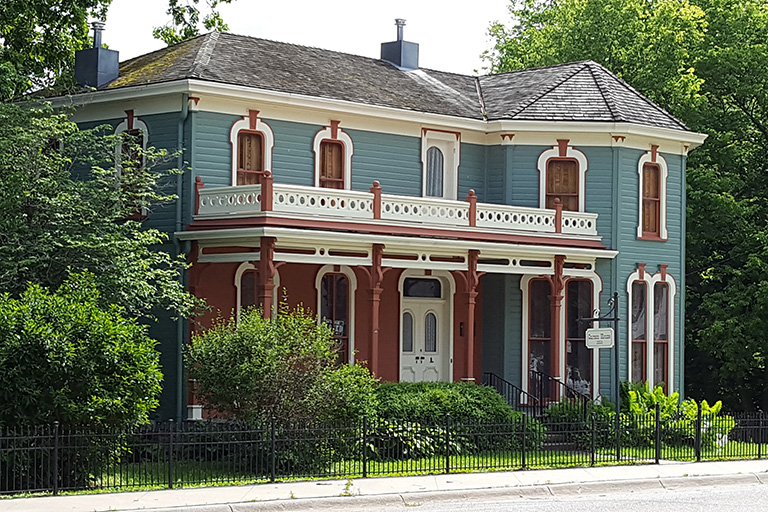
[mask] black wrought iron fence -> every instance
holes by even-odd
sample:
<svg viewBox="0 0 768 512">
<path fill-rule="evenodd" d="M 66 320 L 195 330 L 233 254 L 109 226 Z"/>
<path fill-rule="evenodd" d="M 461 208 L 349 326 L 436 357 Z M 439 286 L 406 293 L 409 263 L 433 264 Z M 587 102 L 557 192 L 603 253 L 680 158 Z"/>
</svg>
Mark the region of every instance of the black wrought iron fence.
<svg viewBox="0 0 768 512">
<path fill-rule="evenodd" d="M 503 423 L 463 423 L 446 416 L 429 423 L 364 419 L 352 425 L 281 425 L 273 422 L 258 426 L 227 422 L 165 422 L 119 431 L 90 428 L 62 428 L 58 425 L 0 431 L 0 493 L 45 492 L 56 494 L 61 491 L 88 489 L 125 490 L 148 488 L 264 482 L 292 478 L 338 477 L 343 478 L 463 471 L 582 466 L 623 463 L 657 463 L 663 459 L 676 461 L 761 458 L 766 455 L 768 419 L 762 414 L 702 416 L 700 410 L 661 415 L 658 410 L 643 414 L 621 416 L 620 447 L 616 443 L 614 415 L 592 411 L 586 418 L 569 419 L 544 416 L 541 421 L 525 414 Z"/>
</svg>

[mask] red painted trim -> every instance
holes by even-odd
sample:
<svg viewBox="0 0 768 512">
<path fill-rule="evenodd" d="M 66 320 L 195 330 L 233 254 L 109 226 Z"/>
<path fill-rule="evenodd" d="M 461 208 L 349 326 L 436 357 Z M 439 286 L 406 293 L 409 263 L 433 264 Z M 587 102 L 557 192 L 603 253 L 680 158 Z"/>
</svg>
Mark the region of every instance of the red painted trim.
<svg viewBox="0 0 768 512">
<path fill-rule="evenodd" d="M 565 158 L 567 155 L 568 147 L 569 143 L 569 139 L 559 139 L 557 140 L 559 155 L 561 158 Z"/>
<path fill-rule="evenodd" d="M 659 234 L 651 233 L 644 233 L 642 237 L 637 237 L 637 240 L 640 240 L 654 242 L 666 242 L 669 240 L 666 238 L 662 238 L 657 235 Z"/>
<path fill-rule="evenodd" d="M 132 109 L 128 109 L 130 110 L 125 110 L 125 111 L 127 118 L 127 131 L 133 130 L 134 128 L 134 110 Z"/>
<path fill-rule="evenodd" d="M 644 275 L 646 271 L 645 266 L 646 268 L 646 263 L 638 263 L 637 266 L 639 278 L 639 280 L 643 280 L 644 279 Z"/>
<path fill-rule="evenodd" d="M 508 140 L 510 141 L 514 138 L 515 134 L 516 133 L 502 133 L 504 134 L 500 134 L 502 141 Z"/>
<path fill-rule="evenodd" d="M 336 120 L 331 120 L 330 124 L 331 132 L 331 138 L 335 140 L 339 139 L 338 138 L 338 134 L 340 121 Z"/>
<path fill-rule="evenodd" d="M 555 229 L 556 233 L 562 233 L 562 215 L 563 207 L 559 197 L 555 198 Z"/>
<path fill-rule="evenodd" d="M 662 281 L 664 281 L 666 284 L 667 271 L 668 265 L 666 264 L 661 264 L 659 267 L 660 269 Z"/>
<path fill-rule="evenodd" d="M 615 142 L 619 142 L 619 141 L 623 142 L 626 140 L 626 136 L 620 135 L 613 135 L 612 137 Z"/>
<path fill-rule="evenodd" d="M 436 132 L 452 134 L 456 136 L 457 140 L 460 140 L 461 132 L 447 130 L 428 128 L 422 128 L 422 136 L 426 135 L 429 132 Z"/>
<path fill-rule="evenodd" d="M 427 269 L 424 271 L 424 275 L 426 276 L 430 276 L 432 275 L 432 271 L 431 269 Z"/>
<path fill-rule="evenodd" d="M 654 201 L 657 219 L 658 222 L 656 231 L 643 231 L 642 236 L 637 238 L 640 239 L 659 241 L 665 241 L 667 240 L 660 237 L 661 229 L 661 204 L 665 199 L 662 195 L 661 178 L 662 180 L 662 170 L 660 164 L 654 163 L 645 163 L 641 171 L 643 183 L 644 186 L 645 174 L 645 167 L 648 166 L 656 168 L 657 182 L 657 189 L 659 194 L 658 198 L 647 197 Z M 646 197 L 641 189 L 641 198 L 642 204 L 641 215 L 645 213 L 645 205 Z M 652 150 L 652 160 L 655 162 L 656 156 Z M 640 222 L 642 228 L 643 226 L 643 218 L 641 217 Z M 652 146 L 656 148 L 659 146 Z"/>
<path fill-rule="evenodd" d="M 195 105 L 198 105 L 201 99 L 200 97 L 193 96 L 189 96 L 189 98 L 187 99 L 194 101 Z"/>
<path fill-rule="evenodd" d="M 374 181 L 370 191 L 373 195 L 373 219 L 381 219 L 382 200 L 382 189 L 379 181 Z"/>
<path fill-rule="evenodd" d="M 657 159 L 657 154 L 659 146 L 657 145 L 651 145 L 651 161 L 654 163 L 656 163 Z"/>
<path fill-rule="evenodd" d="M 257 110 L 250 110 L 249 108 L 248 112 L 249 124 L 249 129 L 255 132 L 256 128 L 258 119 L 259 111 Z"/>
<path fill-rule="evenodd" d="M 477 209 L 477 197 L 474 190 L 470 189 L 465 199 L 469 204 L 469 227 L 476 227 Z"/>
<path fill-rule="evenodd" d="M 578 247 L 585 248 L 606 249 L 605 245 L 597 240 L 578 240 L 549 237 L 538 237 L 522 235 L 510 235 L 486 232 L 465 232 L 446 229 L 427 229 L 414 227 L 384 226 L 376 224 L 322 221 L 310 219 L 295 219 L 285 218 L 274 215 L 262 215 L 258 217 L 236 219 L 197 220 L 187 226 L 187 231 L 201 231 L 232 228 L 245 228 L 271 226 L 276 227 L 290 227 L 377 234 L 386 235 L 424 237 L 496 242 L 532 245 L 547 245 L 563 247 Z"/>
<path fill-rule="evenodd" d="M 201 177 L 197 176 L 195 179 L 195 200 L 194 213 L 196 216 L 199 212 L 200 198 L 200 192 L 204 187 L 204 183 Z"/>
<path fill-rule="evenodd" d="M 261 181 L 261 211 L 263 212 L 272 211 L 273 205 L 273 183 L 274 179 L 270 171 L 265 171 Z"/>
</svg>

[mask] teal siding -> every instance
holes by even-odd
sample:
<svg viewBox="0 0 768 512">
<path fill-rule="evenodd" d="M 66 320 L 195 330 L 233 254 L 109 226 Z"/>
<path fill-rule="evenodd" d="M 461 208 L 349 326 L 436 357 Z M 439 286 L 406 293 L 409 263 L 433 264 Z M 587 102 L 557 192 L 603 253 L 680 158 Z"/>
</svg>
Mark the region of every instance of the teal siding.
<svg viewBox="0 0 768 512">
<path fill-rule="evenodd" d="M 190 155 L 194 176 L 201 178 L 206 187 L 218 187 L 231 185 L 232 150 L 229 135 L 232 124 L 238 120 L 238 116 L 204 112 L 190 112 L 191 122 L 191 146 L 194 152 Z"/>
<path fill-rule="evenodd" d="M 507 204 L 534 208 L 539 206 L 539 173 L 537 167 L 537 161 L 540 154 L 549 147 L 543 146 L 505 146 L 507 150 Z"/>
<path fill-rule="evenodd" d="M 420 196 L 422 185 L 421 138 L 357 130 L 344 130 L 352 138 L 354 149 L 352 164 L 352 189 L 367 191 L 372 185 L 373 181 L 379 181 L 384 193 L 388 194 Z"/>
<path fill-rule="evenodd" d="M 276 183 L 310 186 L 314 186 L 314 157 L 313 144 L 314 138 L 318 131 L 323 130 L 322 126 L 300 123 L 296 123 L 266 119 L 266 123 L 271 127 L 274 135 L 274 145 L 272 157 L 272 171 Z"/>
<path fill-rule="evenodd" d="M 486 147 L 482 145 L 463 143 L 460 146 L 460 161 L 458 181 L 458 192 L 457 199 L 461 201 L 465 199 L 470 189 L 474 189 L 479 201 L 483 202 L 486 201 Z"/>
<path fill-rule="evenodd" d="M 489 274 L 483 277 L 482 286 L 482 317 L 483 325 L 482 366 L 484 372 L 492 372 L 517 386 L 521 386 L 521 373 L 522 357 L 521 353 L 522 311 L 522 294 L 520 288 L 520 275 Z"/>
<path fill-rule="evenodd" d="M 492 146 L 487 149 L 486 188 L 485 201 L 489 203 L 500 204 L 504 204 L 506 196 L 506 150 L 504 146 Z"/>
<path fill-rule="evenodd" d="M 588 169 L 585 175 L 585 212 L 598 214 L 597 228 L 604 244 L 610 248 L 613 240 L 612 232 L 613 166 L 613 156 L 611 148 L 585 147 L 577 147 L 587 156 L 588 164 Z"/>
</svg>

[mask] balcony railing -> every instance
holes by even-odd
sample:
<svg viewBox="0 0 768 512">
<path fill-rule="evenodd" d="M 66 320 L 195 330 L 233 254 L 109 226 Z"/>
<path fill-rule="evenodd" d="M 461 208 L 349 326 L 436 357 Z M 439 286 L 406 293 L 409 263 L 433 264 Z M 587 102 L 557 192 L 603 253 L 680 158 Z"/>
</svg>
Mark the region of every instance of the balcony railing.
<svg viewBox="0 0 768 512">
<path fill-rule="evenodd" d="M 580 212 L 563 211 L 558 202 L 555 209 L 532 208 L 483 203 L 478 203 L 475 193 L 471 190 L 464 201 L 384 194 L 377 181 L 367 192 L 278 184 L 274 184 L 271 175 L 267 174 L 262 178 L 262 184 L 209 188 L 205 188 L 199 178 L 196 185 L 196 220 L 259 216 L 265 212 L 323 219 L 342 219 L 354 222 L 382 221 L 396 225 L 416 225 L 439 228 L 473 228 L 481 231 L 546 233 L 584 236 L 597 236 L 597 214 Z"/>
</svg>

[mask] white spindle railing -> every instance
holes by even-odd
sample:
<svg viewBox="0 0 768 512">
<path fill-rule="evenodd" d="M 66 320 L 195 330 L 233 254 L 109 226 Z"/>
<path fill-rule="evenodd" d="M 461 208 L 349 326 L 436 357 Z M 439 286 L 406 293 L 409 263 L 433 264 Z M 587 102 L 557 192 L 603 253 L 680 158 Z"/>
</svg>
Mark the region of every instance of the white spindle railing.
<svg viewBox="0 0 768 512">
<path fill-rule="evenodd" d="M 236 186 L 212 188 L 203 188 L 199 191 L 198 216 L 202 217 L 239 216 L 253 215 L 261 210 L 261 185 L 251 185 L 249 186 Z"/>
<path fill-rule="evenodd" d="M 381 219 L 398 222 L 414 222 L 429 225 L 452 226 L 469 226 L 469 204 L 465 202 L 429 198 L 406 196 L 382 195 L 381 204 Z"/>
<path fill-rule="evenodd" d="M 373 195 L 369 193 L 345 190 L 285 185 L 274 185 L 273 202 L 273 212 L 312 215 L 322 217 L 339 217 L 351 219 L 371 219 L 373 215 Z"/>
<path fill-rule="evenodd" d="M 597 214 L 591 213 L 580 212 L 562 211 L 562 227 L 561 232 L 564 234 L 587 235 L 597 235 Z"/>
<path fill-rule="evenodd" d="M 478 228 L 484 228 L 498 230 L 509 230 L 532 231 L 548 233 L 556 233 L 555 210 L 518 207 L 513 207 L 502 205 L 478 203 L 476 224 Z"/>
</svg>

